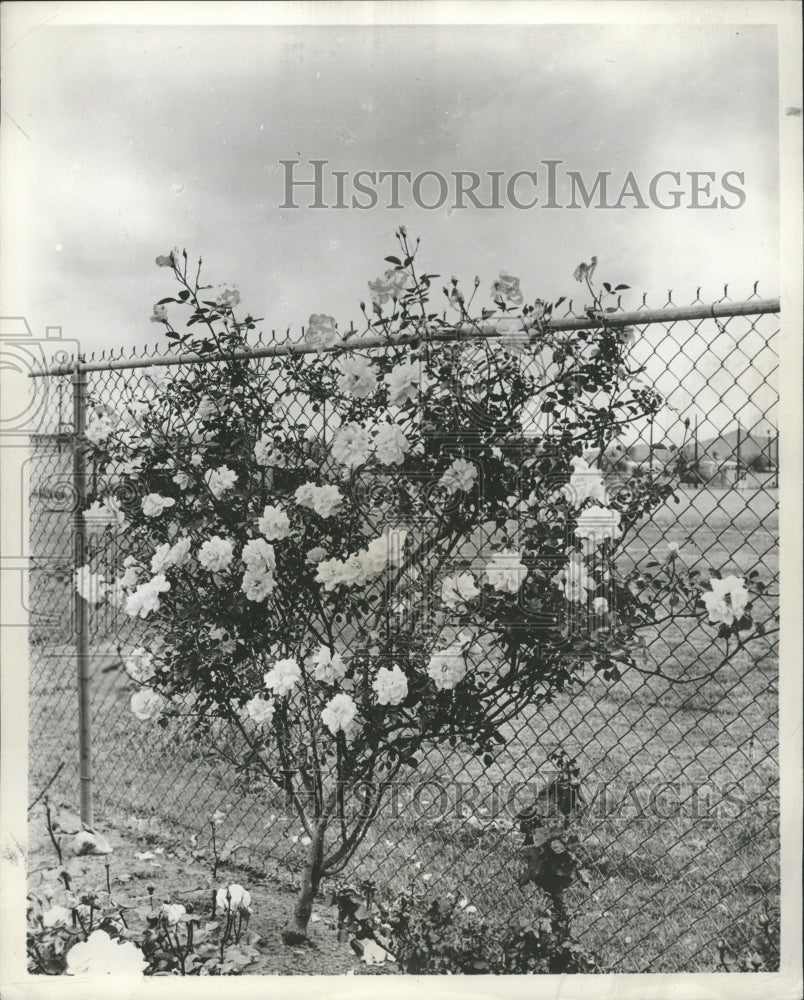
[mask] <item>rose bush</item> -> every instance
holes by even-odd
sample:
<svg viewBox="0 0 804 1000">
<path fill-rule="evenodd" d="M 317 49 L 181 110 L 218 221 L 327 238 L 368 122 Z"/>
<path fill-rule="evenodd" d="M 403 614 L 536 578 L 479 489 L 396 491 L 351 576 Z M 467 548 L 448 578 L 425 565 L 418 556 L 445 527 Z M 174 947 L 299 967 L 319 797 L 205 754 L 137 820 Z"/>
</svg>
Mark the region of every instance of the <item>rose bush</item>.
<svg viewBox="0 0 804 1000">
<path fill-rule="evenodd" d="M 89 422 L 99 485 L 92 502 L 125 514 L 126 572 L 113 582 L 81 569 L 76 584 L 88 601 L 115 600 L 150 628 L 152 644 L 133 655 L 131 675 L 146 686 L 132 698 L 132 710 L 142 720 L 170 711 L 170 699 L 190 696 L 201 726 L 221 718 L 239 730 L 249 755 L 295 808 L 311 844 L 290 941 L 303 938 L 320 879 L 341 871 L 363 839 L 390 784 L 433 743 L 449 740 L 488 760 L 502 738 L 501 727 L 527 705 L 548 700 L 598 669 L 608 678 L 634 663 L 637 629 L 651 623 L 668 594 L 680 612 L 703 616 L 702 585 L 689 581 L 673 558 L 653 577 L 619 573 L 614 557 L 636 525 L 673 491 L 668 482 L 635 476 L 623 492 L 610 495 L 601 472 L 582 457 L 594 448 L 599 456 L 627 425 L 656 414 L 663 401 L 629 357 L 629 341 L 608 325 L 605 298 L 590 282 L 596 261 L 577 270 L 592 296 L 587 328 L 558 333 L 549 325 L 554 305 L 525 299 L 518 280 L 503 272 L 492 288 L 493 307 L 471 312 L 479 281 L 468 298 L 455 278 L 444 289 L 447 313 L 430 303 L 434 275 L 418 273 L 415 248 L 400 229 L 401 254 L 370 288 L 364 337 L 340 336 L 334 318 L 314 313 L 300 344 L 283 344 L 262 360 L 248 355 L 248 337 L 258 321 L 234 316 L 239 296 L 210 294 L 189 272 L 186 253 L 158 259 L 178 281 L 180 291 L 158 303 L 153 316 L 181 352 L 195 352 L 204 363 L 164 368 L 165 376 L 128 384 L 129 398 L 117 414 Z M 709 618 L 728 636 L 750 625 L 750 607 L 738 585 L 724 580 L 706 601 Z M 104 531 L 119 531 L 120 518 L 110 518 Z M 185 327 L 174 317 L 187 309 Z"/>
</svg>

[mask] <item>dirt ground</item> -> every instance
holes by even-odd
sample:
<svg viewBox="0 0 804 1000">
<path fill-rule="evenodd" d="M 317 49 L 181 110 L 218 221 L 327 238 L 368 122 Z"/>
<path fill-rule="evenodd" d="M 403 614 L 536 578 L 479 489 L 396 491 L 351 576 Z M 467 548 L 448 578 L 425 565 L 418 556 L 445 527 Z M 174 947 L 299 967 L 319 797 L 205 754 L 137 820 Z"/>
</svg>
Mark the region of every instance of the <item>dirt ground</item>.
<svg viewBox="0 0 804 1000">
<path fill-rule="evenodd" d="M 212 860 L 188 845 L 177 844 L 150 832 L 143 834 L 121 822 L 96 824 L 95 830 L 109 841 L 113 853 L 105 856 L 86 856 L 76 860 L 70 848 L 75 833 L 81 828 L 80 819 L 67 807 L 51 802 L 51 813 L 61 828 L 54 834 L 61 843 L 64 861 L 79 869 L 73 888 L 106 890 L 107 860 L 112 899 L 125 906 L 140 907 L 150 905 L 149 886 L 153 886 L 153 908 L 164 902 L 180 903 L 199 912 L 211 913 L 212 889 L 235 881 L 248 889 L 252 897 L 252 915 L 247 930 L 258 935 L 259 960 L 243 972 L 248 975 L 326 975 L 393 974 L 399 970 L 389 961 L 380 966 L 367 966 L 353 953 L 348 941 L 338 941 L 336 908 L 317 903 L 309 927 L 309 944 L 298 947 L 289 947 L 281 941 L 281 930 L 291 915 L 296 897 L 292 890 L 249 872 L 222 865 L 212 880 Z M 45 872 L 58 864 L 55 849 L 48 834 L 44 804 L 40 803 L 30 812 L 28 873 L 29 887 L 35 891 Z"/>
</svg>

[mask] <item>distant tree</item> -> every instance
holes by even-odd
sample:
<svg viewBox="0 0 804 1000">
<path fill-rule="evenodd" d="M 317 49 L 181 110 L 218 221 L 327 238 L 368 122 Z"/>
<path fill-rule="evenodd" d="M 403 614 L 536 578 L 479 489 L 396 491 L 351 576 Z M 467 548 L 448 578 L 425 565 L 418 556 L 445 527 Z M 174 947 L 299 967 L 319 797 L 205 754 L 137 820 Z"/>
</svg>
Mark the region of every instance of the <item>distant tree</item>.
<svg viewBox="0 0 804 1000">
<path fill-rule="evenodd" d="M 749 471 L 763 473 L 772 471 L 774 467 L 773 462 L 766 453 L 760 452 L 746 462 L 746 467 Z"/>
</svg>

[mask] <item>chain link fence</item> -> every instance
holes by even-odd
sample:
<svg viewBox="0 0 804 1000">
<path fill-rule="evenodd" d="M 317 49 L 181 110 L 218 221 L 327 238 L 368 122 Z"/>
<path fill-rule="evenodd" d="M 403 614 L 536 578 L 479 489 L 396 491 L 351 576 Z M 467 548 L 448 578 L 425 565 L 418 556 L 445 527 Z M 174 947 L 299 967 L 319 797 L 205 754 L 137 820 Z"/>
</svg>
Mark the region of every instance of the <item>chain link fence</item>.
<svg viewBox="0 0 804 1000">
<path fill-rule="evenodd" d="M 548 798 L 562 787 L 555 754 L 572 760 L 580 776 L 568 808 L 582 845 L 591 885 L 569 891 L 572 931 L 610 967 L 621 972 L 710 970 L 715 967 L 721 939 L 735 952 L 749 945 L 762 904 L 779 899 L 778 660 L 773 631 L 727 659 L 709 630 L 670 623 L 649 635 L 642 664 L 615 683 L 592 676 L 581 690 L 515 719 L 491 766 L 450 747 L 430 753 L 414 778 L 392 794 L 346 873 L 353 879 L 371 878 L 383 894 L 420 879 L 437 893 L 456 892 L 482 912 L 529 911 L 536 889 L 518 886 L 514 873 L 521 840 L 516 814 L 534 797 Z M 681 483 L 674 497 L 646 519 L 622 559 L 642 568 L 666 557 L 668 544 L 676 544 L 686 565 L 744 576 L 758 570 L 770 586 L 778 575 L 777 301 L 757 297 L 678 307 L 672 302 L 611 318 L 633 342 L 632 352 L 666 402 L 658 417 L 607 449 L 601 460 L 611 489 L 626 488 L 630 476 L 674 477 Z M 292 884 L 305 861 L 305 837 L 281 796 L 255 769 L 224 763 L 239 758 L 239 735 L 219 725 L 202 740 L 190 733 L 191 711 L 162 728 L 138 721 L 129 708 L 132 685 L 122 663 L 143 638 L 144 623 L 103 606 L 92 610 L 84 624 L 95 815 L 136 820 L 193 843 L 209 842 L 214 817 L 220 855 Z M 73 476 L 73 375 L 49 376 L 47 417 L 30 441 L 31 572 L 30 766 L 31 797 L 48 782 L 65 799 L 78 801 L 79 771 L 73 520 L 82 493 Z M 134 353 L 90 360 L 82 371 L 89 414 L 113 413 L 159 377 L 170 354 Z M 118 555 L 107 544 L 88 545 L 92 564 L 114 579 Z M 773 585 L 753 618 L 770 621 L 778 606 Z M 569 313 L 552 325 L 572 331 L 588 320 Z M 89 468 L 90 478 L 110 471 Z"/>
</svg>

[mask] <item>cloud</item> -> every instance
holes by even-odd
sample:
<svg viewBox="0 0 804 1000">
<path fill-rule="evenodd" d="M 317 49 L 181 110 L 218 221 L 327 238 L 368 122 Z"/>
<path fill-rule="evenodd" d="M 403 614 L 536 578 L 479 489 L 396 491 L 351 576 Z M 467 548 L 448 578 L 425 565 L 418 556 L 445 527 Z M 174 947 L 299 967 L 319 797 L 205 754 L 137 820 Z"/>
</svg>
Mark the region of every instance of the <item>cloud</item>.
<svg viewBox="0 0 804 1000">
<path fill-rule="evenodd" d="M 393 230 L 402 222 L 422 239 L 428 269 L 491 282 L 502 268 L 521 275 L 531 294 L 551 297 L 573 291 L 570 273 L 579 260 L 596 253 L 610 276 L 661 297 L 669 287 L 690 298 L 699 284 L 715 294 L 725 280 L 746 294 L 757 277 L 768 294 L 777 290 L 778 187 L 776 52 L 772 28 L 598 26 L 393 28 L 206 28 L 129 26 L 46 28 L 27 36 L 10 51 L 5 106 L 31 137 L 13 143 L 27 219 L 6 282 L 35 328 L 58 322 L 92 348 L 153 339 L 157 328 L 148 323 L 152 302 L 163 295 L 165 275 L 153 268 L 153 258 L 176 244 L 204 257 L 211 281 L 239 281 L 246 305 L 270 327 L 299 326 L 312 311 L 330 311 L 347 323 L 391 247 Z M 745 171 L 746 205 L 738 211 L 443 210 L 283 210 L 282 159 L 327 158 L 330 170 L 503 171 L 534 169 L 551 157 L 592 180 L 599 170 L 612 170 L 615 185 L 630 169 L 641 180 L 663 169 Z"/>
</svg>

